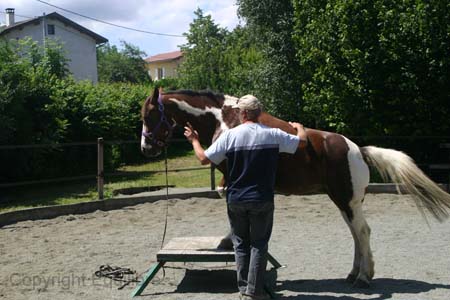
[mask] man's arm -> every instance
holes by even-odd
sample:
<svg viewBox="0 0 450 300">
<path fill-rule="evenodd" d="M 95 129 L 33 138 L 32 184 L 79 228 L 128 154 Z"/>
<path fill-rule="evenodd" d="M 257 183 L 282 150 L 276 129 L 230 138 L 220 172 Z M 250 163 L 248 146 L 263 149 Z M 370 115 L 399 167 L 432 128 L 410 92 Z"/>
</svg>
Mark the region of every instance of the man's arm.
<svg viewBox="0 0 450 300">
<path fill-rule="evenodd" d="M 205 152 L 199 141 L 198 133 L 197 131 L 193 129 L 192 125 L 188 122 L 186 127 L 185 125 L 185 130 L 184 134 L 187 139 L 192 145 L 196 156 L 202 165 L 205 165 L 211 163 L 209 159 L 206 157 Z"/>
<path fill-rule="evenodd" d="M 297 135 L 300 139 L 300 141 L 298 147 L 300 149 L 302 149 L 306 147 L 308 143 L 306 131 L 304 129 L 303 125 L 299 123 L 295 122 L 289 122 L 289 123 L 293 128 L 297 130 Z"/>
</svg>

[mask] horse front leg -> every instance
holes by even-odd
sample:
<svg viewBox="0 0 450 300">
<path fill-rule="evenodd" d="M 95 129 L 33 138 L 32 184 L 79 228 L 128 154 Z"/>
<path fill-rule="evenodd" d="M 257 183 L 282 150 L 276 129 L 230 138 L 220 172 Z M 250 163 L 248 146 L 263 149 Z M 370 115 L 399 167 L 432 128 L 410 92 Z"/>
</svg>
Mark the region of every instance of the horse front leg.
<svg viewBox="0 0 450 300">
<path fill-rule="evenodd" d="M 217 191 L 221 197 L 224 197 L 226 192 L 226 183 L 225 178 L 223 175 L 219 183 L 219 184 L 216 189 L 217 189 Z"/>
<path fill-rule="evenodd" d="M 220 181 L 218 187 L 217 185 L 217 190 L 220 196 L 223 197 L 226 195 L 226 189 L 227 183 L 225 178 L 226 170 L 227 172 L 227 167 L 225 162 L 223 162 L 216 166 L 216 167 L 223 175 Z"/>
<path fill-rule="evenodd" d="M 218 249 L 225 250 L 232 250 L 233 248 L 233 244 L 231 238 L 231 231 L 229 231 L 227 235 L 224 237 L 222 239 L 217 247 Z"/>
<path fill-rule="evenodd" d="M 227 235 L 223 237 L 221 241 L 217 247 L 219 249 L 228 250 L 232 250 L 233 246 L 231 238 L 231 230 L 230 228 L 227 234 Z M 224 175 L 223 175 L 217 188 L 217 190 L 222 198 L 226 195 L 226 187 L 227 183 Z M 226 174 L 226 164 L 227 163 L 223 162 L 221 164 L 217 166 L 217 168 L 222 174 Z"/>
</svg>

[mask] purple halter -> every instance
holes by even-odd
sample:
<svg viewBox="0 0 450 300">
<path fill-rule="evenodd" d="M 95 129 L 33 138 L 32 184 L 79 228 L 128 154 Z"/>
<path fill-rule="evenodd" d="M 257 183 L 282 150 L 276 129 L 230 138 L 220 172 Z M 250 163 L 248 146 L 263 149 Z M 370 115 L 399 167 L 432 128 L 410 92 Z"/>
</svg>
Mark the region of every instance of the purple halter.
<svg viewBox="0 0 450 300">
<path fill-rule="evenodd" d="M 167 120 L 167 118 L 164 112 L 164 106 L 162 100 L 163 99 L 161 92 L 158 97 L 158 109 L 161 113 L 160 119 L 156 126 L 155 126 L 151 132 L 145 132 L 143 129 L 142 133 L 142 137 L 143 136 L 150 139 L 152 144 L 156 142 L 157 145 L 162 147 L 166 145 L 166 141 L 160 141 L 155 138 L 157 132 L 161 126 L 161 124 L 165 124 L 167 126 L 168 130 L 169 133 L 167 138 L 171 137 L 172 131 L 172 126 Z"/>
</svg>

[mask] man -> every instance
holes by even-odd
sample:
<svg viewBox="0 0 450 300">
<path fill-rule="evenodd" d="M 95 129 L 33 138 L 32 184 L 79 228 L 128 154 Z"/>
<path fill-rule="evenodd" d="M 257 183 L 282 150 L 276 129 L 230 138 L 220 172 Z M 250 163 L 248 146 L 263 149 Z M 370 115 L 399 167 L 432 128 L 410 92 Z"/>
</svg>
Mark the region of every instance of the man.
<svg viewBox="0 0 450 300">
<path fill-rule="evenodd" d="M 258 99 L 250 95 L 246 95 L 238 100 L 234 108 L 238 108 L 241 125 L 224 132 L 205 152 L 199 142 L 198 134 L 189 123 L 186 127 L 184 135 L 192 144 L 196 156 L 203 165 L 212 162 L 217 165 L 227 158 L 227 208 L 236 260 L 238 285 L 241 299 L 269 299 L 268 295 L 264 291 L 264 276 L 266 271 L 268 244 L 272 230 L 274 206 L 274 187 L 278 156 L 279 152 L 294 153 L 299 148 L 304 148 L 307 144 L 306 134 L 302 125 L 298 123 L 290 123 L 291 126 L 297 130 L 297 135 L 290 135 L 279 129 L 266 127 L 258 122 L 258 118 L 262 110 L 262 106 Z"/>
</svg>

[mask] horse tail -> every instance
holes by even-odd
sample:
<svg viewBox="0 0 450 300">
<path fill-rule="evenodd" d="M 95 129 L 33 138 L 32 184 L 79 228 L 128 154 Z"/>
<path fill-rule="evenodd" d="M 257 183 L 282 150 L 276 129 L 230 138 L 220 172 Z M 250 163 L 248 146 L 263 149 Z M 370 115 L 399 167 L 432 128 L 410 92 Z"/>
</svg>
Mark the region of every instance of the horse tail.
<svg viewBox="0 0 450 300">
<path fill-rule="evenodd" d="M 377 169 L 385 182 L 390 178 L 393 182 L 397 184 L 396 188 L 399 193 L 405 192 L 411 194 L 417 206 L 425 218 L 424 208 L 430 212 L 440 223 L 449 217 L 450 201 L 450 195 L 443 190 L 420 170 L 414 162 L 412 158 L 402 152 L 391 149 L 380 148 L 373 146 L 360 147 L 362 154 L 366 162 Z"/>
</svg>

